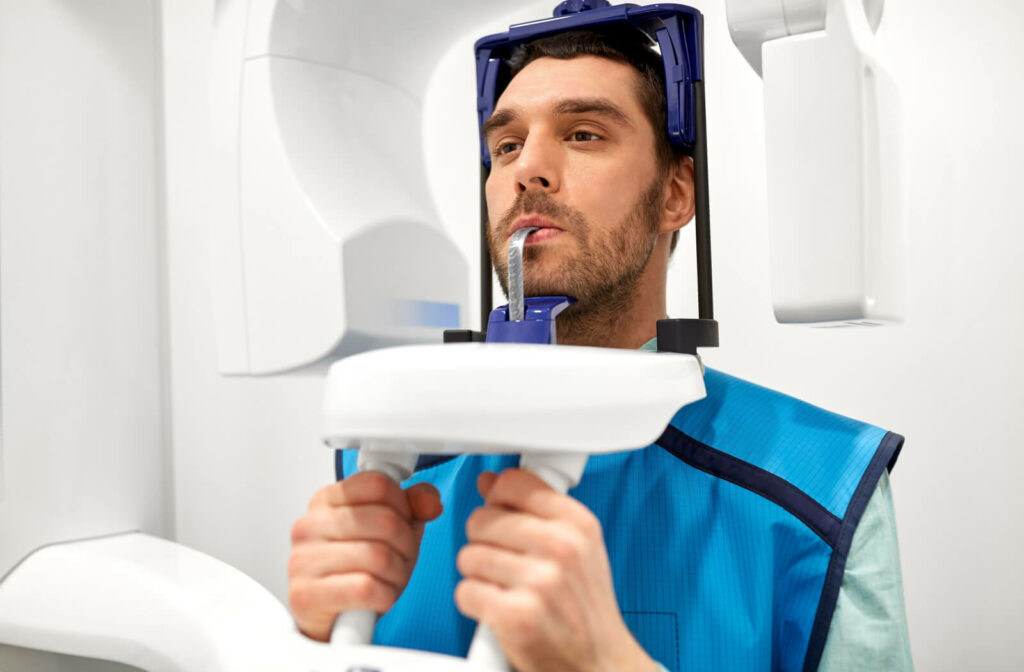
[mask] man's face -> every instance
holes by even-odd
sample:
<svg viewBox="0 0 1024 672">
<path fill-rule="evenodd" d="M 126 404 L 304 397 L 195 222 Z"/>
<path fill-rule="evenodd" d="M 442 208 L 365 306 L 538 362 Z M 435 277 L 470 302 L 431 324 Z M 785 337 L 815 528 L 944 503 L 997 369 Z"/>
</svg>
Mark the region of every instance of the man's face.
<svg viewBox="0 0 1024 672">
<path fill-rule="evenodd" d="M 655 157 L 654 132 L 639 103 L 636 92 L 638 73 L 629 65 L 594 56 L 583 56 L 567 60 L 541 58 L 530 63 L 513 79 L 500 98 L 484 130 L 492 158 L 492 169 L 486 184 L 490 256 L 507 295 L 507 245 L 512 232 L 527 225 L 541 227 L 526 240 L 524 280 L 526 295 L 567 295 L 578 299 L 581 307 L 598 302 L 620 300 L 639 279 L 652 254 L 659 230 L 664 177 Z"/>
</svg>

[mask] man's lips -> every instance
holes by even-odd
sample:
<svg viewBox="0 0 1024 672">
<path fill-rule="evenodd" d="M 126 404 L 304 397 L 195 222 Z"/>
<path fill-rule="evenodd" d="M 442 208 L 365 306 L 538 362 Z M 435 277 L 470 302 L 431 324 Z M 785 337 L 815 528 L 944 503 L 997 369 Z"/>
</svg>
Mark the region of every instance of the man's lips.
<svg viewBox="0 0 1024 672">
<path fill-rule="evenodd" d="M 564 230 L 554 225 L 548 218 L 538 215 L 528 215 L 519 218 L 514 222 L 509 231 L 509 237 L 518 230 L 523 228 L 534 227 L 540 229 L 531 233 L 525 241 L 527 244 L 544 241 L 559 234 Z"/>
</svg>

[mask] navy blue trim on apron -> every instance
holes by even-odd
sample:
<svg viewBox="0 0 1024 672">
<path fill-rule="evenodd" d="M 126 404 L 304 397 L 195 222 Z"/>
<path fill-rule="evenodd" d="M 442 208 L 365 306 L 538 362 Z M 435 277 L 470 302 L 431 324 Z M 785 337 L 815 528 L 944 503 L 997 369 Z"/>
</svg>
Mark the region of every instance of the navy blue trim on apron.
<svg viewBox="0 0 1024 672">
<path fill-rule="evenodd" d="M 737 485 L 758 494 L 775 503 L 800 520 L 830 546 L 835 547 L 840 535 L 840 520 L 823 506 L 801 490 L 778 476 L 696 440 L 670 425 L 655 443 L 694 468 Z"/>
<path fill-rule="evenodd" d="M 849 503 L 841 525 L 838 542 L 834 547 L 810 637 L 804 667 L 804 672 L 812 672 L 818 668 L 826 643 L 845 571 L 845 566 L 855 531 L 884 470 L 891 470 L 905 440 L 902 436 L 889 431 L 883 438 Z"/>
</svg>

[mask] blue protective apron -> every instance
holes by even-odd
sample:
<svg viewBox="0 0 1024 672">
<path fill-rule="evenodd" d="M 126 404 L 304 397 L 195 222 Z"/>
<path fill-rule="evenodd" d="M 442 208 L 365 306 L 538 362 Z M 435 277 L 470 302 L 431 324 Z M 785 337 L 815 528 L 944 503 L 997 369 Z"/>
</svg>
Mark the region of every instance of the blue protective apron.
<svg viewBox="0 0 1024 672">
<path fill-rule="evenodd" d="M 590 457 L 581 483 L 569 492 L 601 519 L 617 597 L 626 624 L 647 653 L 671 670 L 815 670 L 823 652 L 854 531 L 883 470 L 893 466 L 904 437 L 821 409 L 708 368 L 705 378 L 707 397 L 680 410 L 657 442 L 641 450 Z M 476 625 L 457 611 L 452 596 L 459 578 L 453 558 L 465 543 L 465 520 L 482 502 L 474 483 L 482 470 L 500 471 L 518 463 L 518 456 L 423 456 L 410 482 L 429 481 L 441 491 L 445 514 L 427 527 L 415 573 L 397 604 L 378 622 L 374 643 L 465 656 Z M 343 451 L 338 460 L 339 478 L 355 471 L 356 451 Z"/>
</svg>

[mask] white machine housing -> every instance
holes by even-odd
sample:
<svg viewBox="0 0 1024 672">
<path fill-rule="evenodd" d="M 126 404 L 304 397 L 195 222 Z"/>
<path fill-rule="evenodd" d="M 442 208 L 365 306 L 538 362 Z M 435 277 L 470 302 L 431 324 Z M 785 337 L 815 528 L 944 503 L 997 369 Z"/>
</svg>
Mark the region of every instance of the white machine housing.
<svg viewBox="0 0 1024 672">
<path fill-rule="evenodd" d="M 873 325 L 903 321 L 906 314 L 906 271 L 907 245 L 902 196 L 900 116 L 896 88 L 881 59 L 873 30 L 881 19 L 882 0 L 726 0 L 731 38 L 754 69 L 763 77 L 773 307 L 778 322 L 830 326 L 846 324 Z"/>
<path fill-rule="evenodd" d="M 213 141 L 219 181 L 212 193 L 213 262 L 220 370 L 228 374 L 268 374 L 300 368 L 375 347 L 418 342 L 439 342 L 442 329 L 467 326 L 468 266 L 435 217 L 421 156 L 420 101 L 430 69 L 444 50 L 444 41 L 423 31 L 433 7 L 396 2 L 348 3 L 330 1 L 226 0 L 218 3 L 213 85 Z M 445 8 L 448 15 L 468 20 L 487 12 L 456 1 Z M 463 24 L 457 20 L 447 27 L 453 37 Z"/>
<path fill-rule="evenodd" d="M 657 439 L 678 409 L 706 396 L 701 366 L 696 356 L 673 353 L 655 353 L 591 347 L 504 343 L 464 343 L 414 346 L 375 351 L 333 363 L 326 382 L 323 440 L 334 449 L 358 447 L 366 442 L 391 443 L 385 450 L 407 450 L 422 454 L 479 453 L 597 454 L 644 447 Z"/>
</svg>

